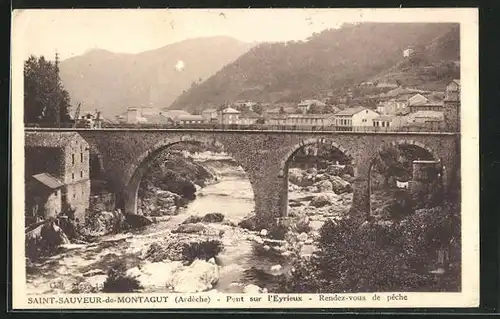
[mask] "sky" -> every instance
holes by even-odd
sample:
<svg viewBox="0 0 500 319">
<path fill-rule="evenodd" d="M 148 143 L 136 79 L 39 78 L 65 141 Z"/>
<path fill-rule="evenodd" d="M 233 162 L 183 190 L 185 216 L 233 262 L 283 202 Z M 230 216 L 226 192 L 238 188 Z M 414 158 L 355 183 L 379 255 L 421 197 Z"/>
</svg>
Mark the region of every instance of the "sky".
<svg viewBox="0 0 500 319">
<path fill-rule="evenodd" d="M 136 53 L 154 49 L 190 38 L 217 36 L 223 35 L 247 42 L 270 42 L 294 40 L 305 40 L 314 33 L 330 28 L 337 28 L 344 22 L 352 22 L 365 20 L 378 21 L 403 21 L 429 19 L 429 15 L 416 15 L 403 9 L 391 10 L 391 20 L 383 11 L 372 9 L 359 10 L 355 9 L 197 9 L 76 9 L 39 9 L 37 10 L 16 10 L 13 14 L 12 38 L 20 55 L 25 59 L 30 55 L 43 55 L 49 58 L 54 57 L 56 50 L 63 60 L 86 52 L 93 49 L 102 49 L 118 53 Z M 438 17 L 439 13 L 434 13 L 430 16 Z M 443 19 L 442 13 L 439 19 Z"/>
</svg>

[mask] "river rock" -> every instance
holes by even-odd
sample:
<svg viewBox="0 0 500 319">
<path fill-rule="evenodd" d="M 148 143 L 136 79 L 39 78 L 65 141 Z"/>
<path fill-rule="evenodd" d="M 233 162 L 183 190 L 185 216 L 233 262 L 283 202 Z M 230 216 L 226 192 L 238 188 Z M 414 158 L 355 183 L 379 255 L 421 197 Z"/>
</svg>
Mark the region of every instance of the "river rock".
<svg viewBox="0 0 500 319">
<path fill-rule="evenodd" d="M 172 262 L 165 262 L 147 263 L 139 268 L 135 267 L 131 269 L 127 270 L 126 274 L 134 277 L 140 282 L 141 286 L 146 288 L 157 287 L 164 287 L 168 285 L 172 279 L 175 273 L 182 269 L 182 262 L 178 261 Z"/>
<path fill-rule="evenodd" d="M 325 194 L 320 194 L 312 200 L 311 199 L 310 205 L 317 208 L 332 204 L 331 198 Z"/>
<path fill-rule="evenodd" d="M 292 253 L 291 252 L 287 250 L 287 251 L 282 252 L 281 254 L 283 257 L 287 257 L 291 256 Z"/>
<path fill-rule="evenodd" d="M 199 233 L 204 232 L 208 229 L 207 228 L 204 224 L 200 223 L 193 223 L 189 224 L 183 224 L 179 225 L 176 229 L 171 232 L 175 233 Z"/>
<path fill-rule="evenodd" d="M 352 187 L 350 183 L 342 179 L 341 177 L 337 176 L 331 176 L 330 181 L 332 183 L 332 187 L 333 191 L 337 194 L 341 194 L 346 192 L 350 192 L 352 191 Z"/>
<path fill-rule="evenodd" d="M 303 232 L 304 233 L 300 233 L 297 237 L 298 240 L 303 242 L 307 240 L 308 239 L 308 235 L 307 234 Z"/>
<path fill-rule="evenodd" d="M 277 264 L 277 265 L 270 266 L 272 267 L 270 268 L 271 272 L 277 273 L 281 271 L 283 267 L 281 265 Z"/>
<path fill-rule="evenodd" d="M 337 176 L 341 175 L 342 172 L 344 168 L 344 166 L 336 165 L 331 165 L 327 167 L 326 172 L 328 174 L 332 176 Z"/>
<path fill-rule="evenodd" d="M 189 293 L 193 293 L 207 291 L 213 288 L 213 286 L 219 281 L 219 273 L 218 266 L 202 260 L 195 260 L 191 265 L 175 273 L 168 284 L 172 287 L 175 292 Z"/>
<path fill-rule="evenodd" d="M 330 192 L 334 189 L 333 188 L 332 182 L 331 182 L 328 180 L 322 180 L 324 181 L 317 182 L 315 185 L 321 193 L 322 192 Z"/>
<path fill-rule="evenodd" d="M 98 275 L 104 275 L 106 274 L 104 270 L 100 269 L 93 269 L 83 273 L 84 278 L 85 277 L 90 277 Z"/>
<path fill-rule="evenodd" d="M 134 214 L 125 214 L 125 219 L 128 224 L 133 228 L 138 228 L 146 226 L 152 224 L 153 222 L 151 219 L 145 216 L 138 215 Z"/>
<path fill-rule="evenodd" d="M 248 294 L 252 294 L 265 293 L 263 288 L 262 290 L 262 288 L 258 286 L 253 284 L 249 284 L 243 288 L 243 293 Z"/>
<path fill-rule="evenodd" d="M 202 222 L 209 223 L 221 223 L 224 219 L 224 215 L 220 213 L 209 213 L 202 217 Z"/>
<path fill-rule="evenodd" d="M 253 231 L 256 230 L 257 225 L 256 220 L 256 216 L 252 214 L 252 215 L 246 217 L 240 222 L 238 224 L 239 227 Z"/>
<path fill-rule="evenodd" d="M 264 245 L 263 248 L 265 251 L 269 251 L 270 250 L 270 246 L 268 245 Z"/>
<path fill-rule="evenodd" d="M 267 236 L 268 234 L 268 233 L 267 229 L 262 229 L 260 232 L 260 236 Z"/>
</svg>

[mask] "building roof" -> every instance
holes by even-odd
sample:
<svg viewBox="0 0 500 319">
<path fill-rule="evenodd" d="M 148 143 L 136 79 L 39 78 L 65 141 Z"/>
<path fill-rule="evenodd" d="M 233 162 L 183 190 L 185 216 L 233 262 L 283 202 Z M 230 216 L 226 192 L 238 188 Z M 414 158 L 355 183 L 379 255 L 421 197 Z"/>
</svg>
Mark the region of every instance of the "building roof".
<svg viewBox="0 0 500 319">
<path fill-rule="evenodd" d="M 33 177 L 33 178 L 47 187 L 52 189 L 56 189 L 64 186 L 64 184 L 56 178 L 53 176 L 47 173 L 42 173 L 31 176 Z"/>
<path fill-rule="evenodd" d="M 309 119 L 314 118 L 312 119 L 319 118 L 328 118 L 334 116 L 334 114 L 291 114 L 287 116 L 289 117 L 287 118 L 302 118 Z"/>
<path fill-rule="evenodd" d="M 224 114 L 240 114 L 241 112 L 237 110 L 230 107 L 223 109 L 222 112 Z"/>
<path fill-rule="evenodd" d="M 35 147 L 58 148 L 63 148 L 67 146 L 73 140 L 77 139 L 84 140 L 77 132 L 25 132 L 25 147 Z"/>
<path fill-rule="evenodd" d="M 183 110 L 170 110 L 162 112 L 162 115 L 168 118 L 168 117 L 173 118 L 180 115 L 189 115 L 191 114 Z"/>
<path fill-rule="evenodd" d="M 243 112 L 240 116 L 240 117 L 245 118 L 261 118 L 262 116 L 255 112 L 251 111 L 246 111 L 248 112 Z"/>
<path fill-rule="evenodd" d="M 411 112 L 408 116 L 412 117 L 413 118 L 442 118 L 443 116 L 443 112 L 437 111 L 425 111 L 421 110 L 423 111 L 419 111 L 412 113 Z"/>
<path fill-rule="evenodd" d="M 357 107 L 349 108 L 343 110 L 336 113 L 334 114 L 337 116 L 352 116 L 364 110 L 368 110 L 367 108 L 360 106 Z M 372 111 L 374 112 L 373 109 Z"/>
<path fill-rule="evenodd" d="M 212 108 L 208 108 L 210 109 L 206 109 L 201 112 L 203 113 L 210 113 L 217 112 L 217 110 Z"/>
<path fill-rule="evenodd" d="M 199 121 L 204 120 L 204 117 L 200 115 L 193 115 L 189 114 L 187 115 L 180 115 L 175 118 L 176 121 Z"/>
</svg>

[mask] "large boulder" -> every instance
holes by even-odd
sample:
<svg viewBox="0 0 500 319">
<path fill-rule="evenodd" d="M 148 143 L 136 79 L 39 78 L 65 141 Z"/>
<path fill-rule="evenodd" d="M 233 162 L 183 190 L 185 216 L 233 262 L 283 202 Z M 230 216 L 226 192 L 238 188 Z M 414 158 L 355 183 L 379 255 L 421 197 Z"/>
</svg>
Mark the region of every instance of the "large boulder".
<svg viewBox="0 0 500 319">
<path fill-rule="evenodd" d="M 51 254 L 55 252 L 60 245 L 69 244 L 70 242 L 68 238 L 61 228 L 54 223 L 54 221 L 48 221 L 44 223 L 29 231 L 25 233 L 26 252 L 27 256 L 34 259 L 38 258 L 42 255 Z"/>
<path fill-rule="evenodd" d="M 267 289 L 266 288 L 262 288 L 258 286 L 253 284 L 249 284 L 243 288 L 243 293 L 248 294 L 252 294 L 267 293 Z"/>
<path fill-rule="evenodd" d="M 204 224 L 200 223 L 193 223 L 189 224 L 183 224 L 179 225 L 176 229 L 171 232 L 175 233 L 201 233 L 206 231 L 208 229 L 207 228 Z"/>
<path fill-rule="evenodd" d="M 163 262 L 147 263 L 139 268 L 140 267 L 135 267 L 128 270 L 126 272 L 127 275 L 135 278 L 140 281 L 141 286 L 147 289 L 158 287 L 159 288 L 163 288 L 168 285 L 169 285 L 175 273 L 183 268 L 182 262 L 178 261 L 172 262 Z"/>
<path fill-rule="evenodd" d="M 241 221 L 238 224 L 239 227 L 253 231 L 257 229 L 257 220 L 256 216 L 252 214 L 246 217 Z"/>
<path fill-rule="evenodd" d="M 101 236 L 120 231 L 128 222 L 125 215 L 119 210 L 111 212 L 105 211 L 97 212 L 90 216 L 82 230 L 85 235 L 94 236 Z"/>
<path fill-rule="evenodd" d="M 219 223 L 223 221 L 224 219 L 224 215 L 220 213 L 209 213 L 202 217 L 202 222 L 209 223 Z"/>
<path fill-rule="evenodd" d="M 331 182 L 328 180 L 324 180 L 316 183 L 315 185 L 318 189 L 319 192 L 330 192 L 334 189 L 333 188 L 332 182 Z"/>
<path fill-rule="evenodd" d="M 292 183 L 299 186 L 302 186 L 303 171 L 297 168 L 290 168 L 288 172 L 288 176 L 290 183 Z"/>
<path fill-rule="evenodd" d="M 340 194 L 353 191 L 352 190 L 352 187 L 350 183 L 337 176 L 332 176 L 330 179 L 331 184 L 332 182 L 332 188 L 333 190 L 336 194 Z"/>
<path fill-rule="evenodd" d="M 322 207 L 327 205 L 331 205 L 332 203 L 331 197 L 325 194 L 320 194 L 311 200 L 310 205 L 317 208 Z"/>
<path fill-rule="evenodd" d="M 149 225 L 153 223 L 153 221 L 149 218 L 148 217 L 135 214 L 125 214 L 125 219 L 128 225 L 129 225 L 133 228 L 140 228 Z"/>
<path fill-rule="evenodd" d="M 168 284 L 175 292 L 188 293 L 193 293 L 207 291 L 213 288 L 213 286 L 219 281 L 219 270 L 217 265 L 203 260 L 195 260 L 191 265 L 181 270 L 174 273 L 172 277 L 168 282 Z"/>
<path fill-rule="evenodd" d="M 344 166 L 336 165 L 331 165 L 327 167 L 326 172 L 329 175 L 333 176 L 337 176 L 341 175 L 342 171 L 344 168 Z"/>
</svg>

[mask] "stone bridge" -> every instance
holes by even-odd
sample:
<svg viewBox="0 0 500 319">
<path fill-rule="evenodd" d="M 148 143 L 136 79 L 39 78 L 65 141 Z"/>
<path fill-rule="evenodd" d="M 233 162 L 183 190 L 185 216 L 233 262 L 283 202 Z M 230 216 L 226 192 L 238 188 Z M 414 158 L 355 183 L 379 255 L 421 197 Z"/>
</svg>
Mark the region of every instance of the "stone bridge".
<svg viewBox="0 0 500 319">
<path fill-rule="evenodd" d="M 175 144 L 182 143 L 202 143 L 220 146 L 240 164 L 245 171 L 253 188 L 256 214 L 263 223 L 267 223 L 287 215 L 288 201 L 288 164 L 295 153 L 305 146 L 321 143 L 332 145 L 352 160 L 354 171 L 352 214 L 367 214 L 369 205 L 368 188 L 368 178 L 372 161 L 381 150 L 401 145 L 407 145 L 427 151 L 436 160 L 441 161 L 445 191 L 452 184 L 457 182 L 456 175 L 459 169 L 460 148 L 460 138 L 458 133 L 433 132 L 330 132 L 213 130 L 163 129 L 31 129 L 29 130 L 76 131 L 91 145 L 91 151 L 98 154 L 108 182 L 117 192 L 118 205 L 128 213 L 137 213 L 137 195 L 140 182 L 149 164 L 160 152 Z"/>
</svg>

